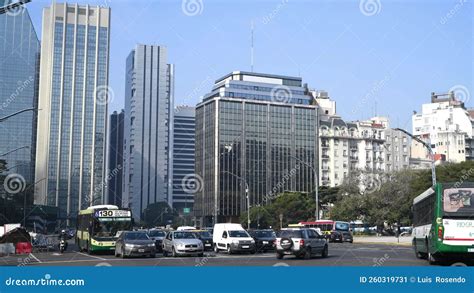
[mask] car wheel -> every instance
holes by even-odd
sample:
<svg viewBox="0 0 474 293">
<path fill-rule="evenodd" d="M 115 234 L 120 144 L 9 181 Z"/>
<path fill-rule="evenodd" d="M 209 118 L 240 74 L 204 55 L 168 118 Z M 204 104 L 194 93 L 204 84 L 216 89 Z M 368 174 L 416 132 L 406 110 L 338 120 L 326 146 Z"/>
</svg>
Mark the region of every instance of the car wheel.
<svg viewBox="0 0 474 293">
<path fill-rule="evenodd" d="M 276 258 L 279 259 L 283 259 L 284 255 L 283 253 L 278 253 L 277 251 L 276 256 Z"/>
<path fill-rule="evenodd" d="M 321 254 L 322 257 L 325 258 L 328 256 L 328 247 L 329 246 L 325 245 Z"/>
<path fill-rule="evenodd" d="M 149 257 L 151 258 L 155 258 L 157 256 L 153 253 L 151 253 Z"/>
<path fill-rule="evenodd" d="M 214 251 L 216 254 L 220 251 L 219 250 L 216 243 L 215 245 L 214 243 Z"/>
<path fill-rule="evenodd" d="M 231 246 L 229 245 L 227 245 L 227 254 L 230 255 L 232 254 Z"/>
<path fill-rule="evenodd" d="M 163 257 L 167 257 L 168 256 L 168 252 L 167 251 L 163 249 L 162 251 L 163 255 Z"/>
<path fill-rule="evenodd" d="M 307 248 L 306 249 L 303 256 L 305 260 L 306 259 L 310 259 L 312 254 L 311 253 L 311 248 L 309 247 Z"/>
<path fill-rule="evenodd" d="M 177 257 L 177 254 L 174 247 L 172 247 L 172 255 L 173 257 Z"/>
<path fill-rule="evenodd" d="M 123 248 L 121 250 L 121 256 L 123 259 L 126 258 L 125 252 Z"/>
</svg>

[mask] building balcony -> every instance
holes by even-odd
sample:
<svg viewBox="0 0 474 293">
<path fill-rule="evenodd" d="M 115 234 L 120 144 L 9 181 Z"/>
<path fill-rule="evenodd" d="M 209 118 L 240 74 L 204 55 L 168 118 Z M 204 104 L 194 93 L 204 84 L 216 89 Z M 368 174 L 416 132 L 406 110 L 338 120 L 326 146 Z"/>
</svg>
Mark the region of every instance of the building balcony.
<svg viewBox="0 0 474 293">
<path fill-rule="evenodd" d="M 329 166 L 322 166 L 321 169 L 324 170 L 329 171 L 330 170 Z"/>
<path fill-rule="evenodd" d="M 328 160 L 330 157 L 330 156 L 326 154 L 322 154 L 324 155 L 321 155 L 322 159 L 324 159 Z"/>
</svg>

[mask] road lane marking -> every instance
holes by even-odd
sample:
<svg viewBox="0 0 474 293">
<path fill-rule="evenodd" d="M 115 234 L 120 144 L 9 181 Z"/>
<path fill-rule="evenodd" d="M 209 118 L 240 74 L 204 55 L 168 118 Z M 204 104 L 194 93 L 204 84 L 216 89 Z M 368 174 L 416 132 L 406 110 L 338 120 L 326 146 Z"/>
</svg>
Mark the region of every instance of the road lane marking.
<svg viewBox="0 0 474 293">
<path fill-rule="evenodd" d="M 103 260 L 101 261 L 107 260 L 107 259 L 95 256 L 94 256 L 80 252 L 76 252 L 76 253 L 81 255 L 86 256 L 100 260 Z"/>
<path fill-rule="evenodd" d="M 34 253 L 30 253 L 30 256 L 34 259 L 39 263 L 42 263 L 42 261 L 40 261 L 37 257 L 32 254 Z"/>
</svg>

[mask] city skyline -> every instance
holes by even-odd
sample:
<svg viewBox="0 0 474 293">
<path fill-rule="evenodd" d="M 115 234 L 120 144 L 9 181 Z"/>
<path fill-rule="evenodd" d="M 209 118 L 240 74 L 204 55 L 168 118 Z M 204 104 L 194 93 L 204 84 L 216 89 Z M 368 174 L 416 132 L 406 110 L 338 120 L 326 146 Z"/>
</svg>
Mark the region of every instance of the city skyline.
<svg viewBox="0 0 474 293">
<path fill-rule="evenodd" d="M 462 61 L 464 57 L 471 54 L 472 44 L 467 36 L 472 35 L 472 27 L 466 14 L 472 10 L 472 3 L 465 3 L 459 7 L 458 1 L 437 1 L 427 7 L 422 0 L 407 7 L 393 1 L 380 1 L 380 5 L 372 12 L 359 5 L 359 1 L 331 3 L 324 1 L 314 4 L 298 1 L 265 1 L 252 3 L 252 11 L 245 10 L 246 1 L 234 6 L 231 12 L 219 1 L 204 1 L 192 11 L 184 5 L 187 1 L 135 1 L 131 3 L 124 1 L 84 1 L 80 2 L 113 7 L 112 22 L 117 24 L 117 32 L 111 31 L 111 76 L 110 84 L 115 93 L 115 99 L 111 101 L 110 110 L 119 110 L 123 107 L 124 77 L 124 61 L 129 50 L 137 43 L 154 43 L 168 47 L 170 51 L 169 61 L 175 64 L 178 73 L 176 81 L 176 104 L 196 105 L 217 77 L 235 70 L 250 70 L 251 21 L 254 21 L 254 70 L 258 72 L 270 72 L 302 77 L 315 88 L 325 90 L 339 103 L 338 113 L 348 121 L 368 119 L 376 114 L 389 117 L 392 125 L 407 129 L 411 129 L 411 113 L 430 97 L 431 92 L 445 92 L 454 87 L 466 98 L 464 88 L 468 90 L 466 105 L 471 107 L 472 77 L 471 64 Z M 32 16 L 36 26 L 40 24 L 38 12 L 46 1 L 33 1 L 29 6 L 34 12 Z M 147 30 L 146 26 L 151 22 L 158 24 L 157 30 Z M 234 58 L 213 58 L 226 54 Z M 215 39 L 217 46 L 208 46 Z M 130 34 L 118 33 L 125 30 Z"/>
</svg>

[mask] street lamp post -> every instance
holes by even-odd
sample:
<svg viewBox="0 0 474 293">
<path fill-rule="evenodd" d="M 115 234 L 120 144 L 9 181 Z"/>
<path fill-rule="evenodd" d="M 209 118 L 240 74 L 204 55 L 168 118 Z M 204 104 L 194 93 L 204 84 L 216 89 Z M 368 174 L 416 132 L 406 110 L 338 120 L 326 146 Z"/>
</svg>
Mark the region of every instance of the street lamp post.
<svg viewBox="0 0 474 293">
<path fill-rule="evenodd" d="M 231 175 L 244 182 L 245 186 L 245 190 L 247 205 L 247 227 L 249 230 L 251 221 L 250 220 L 250 205 L 249 190 L 249 186 L 246 180 L 246 179 L 231 172 L 227 171 L 223 171 L 223 173 L 226 173 Z"/>
<path fill-rule="evenodd" d="M 316 205 L 315 212 L 315 216 L 316 220 L 319 220 L 319 194 L 318 177 L 318 173 L 315 168 L 308 163 L 294 156 L 290 156 L 290 157 L 295 159 L 306 166 L 312 170 L 314 175 L 315 195 L 315 201 Z"/>
<path fill-rule="evenodd" d="M 432 178 L 432 182 L 433 188 L 436 184 L 436 177 L 435 160 L 433 151 L 430 145 L 424 141 L 405 130 L 400 128 L 396 128 L 394 129 L 402 132 L 409 136 L 413 139 L 420 143 L 426 148 L 427 148 L 431 158 L 431 164 Z"/>
</svg>

